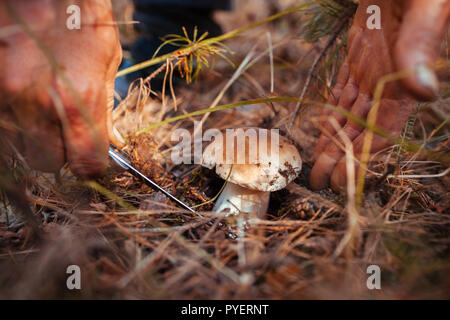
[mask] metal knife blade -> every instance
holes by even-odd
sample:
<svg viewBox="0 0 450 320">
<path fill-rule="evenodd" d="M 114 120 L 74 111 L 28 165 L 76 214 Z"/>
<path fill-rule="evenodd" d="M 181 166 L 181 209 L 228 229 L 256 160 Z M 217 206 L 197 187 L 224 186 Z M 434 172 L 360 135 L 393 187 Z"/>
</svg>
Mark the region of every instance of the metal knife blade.
<svg viewBox="0 0 450 320">
<path fill-rule="evenodd" d="M 119 166 L 128 171 L 134 176 L 142 181 L 150 187 L 156 191 L 160 191 L 161 192 L 185 209 L 193 213 L 197 213 L 194 210 L 171 194 L 153 181 L 143 174 L 133 166 L 131 164 L 129 160 L 124 156 L 122 151 L 117 147 L 111 143 L 109 150 L 109 154 L 110 158 L 114 160 Z"/>
</svg>

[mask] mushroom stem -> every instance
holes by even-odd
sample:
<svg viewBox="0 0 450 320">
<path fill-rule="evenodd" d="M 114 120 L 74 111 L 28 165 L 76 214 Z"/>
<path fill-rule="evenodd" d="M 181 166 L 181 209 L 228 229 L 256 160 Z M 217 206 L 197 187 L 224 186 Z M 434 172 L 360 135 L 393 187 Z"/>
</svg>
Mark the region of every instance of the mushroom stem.
<svg viewBox="0 0 450 320">
<path fill-rule="evenodd" d="M 266 191 L 251 190 L 230 182 L 228 182 L 225 188 L 220 195 L 214 207 L 214 212 L 221 212 L 228 209 L 229 214 L 239 214 L 240 212 L 251 213 L 256 213 L 258 217 L 262 218 L 266 212 L 269 204 L 270 192 Z"/>
</svg>

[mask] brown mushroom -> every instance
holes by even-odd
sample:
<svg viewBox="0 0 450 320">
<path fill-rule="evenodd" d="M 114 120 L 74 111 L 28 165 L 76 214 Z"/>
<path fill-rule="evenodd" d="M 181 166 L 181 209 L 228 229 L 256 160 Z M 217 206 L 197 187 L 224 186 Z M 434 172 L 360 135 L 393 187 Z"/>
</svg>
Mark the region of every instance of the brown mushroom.
<svg viewBox="0 0 450 320">
<path fill-rule="evenodd" d="M 229 176 L 227 184 L 215 204 L 214 211 L 219 212 L 228 210 L 230 214 L 237 214 L 241 212 L 256 213 L 259 217 L 263 216 L 269 205 L 270 192 L 282 189 L 298 176 L 301 170 L 302 162 L 299 152 L 289 140 L 279 135 L 276 131 L 258 128 L 243 128 L 233 130 L 231 134 L 223 135 L 221 139 L 217 139 L 207 146 L 202 158 L 202 165 L 209 168 L 216 167 L 216 173 L 225 180 Z"/>
</svg>

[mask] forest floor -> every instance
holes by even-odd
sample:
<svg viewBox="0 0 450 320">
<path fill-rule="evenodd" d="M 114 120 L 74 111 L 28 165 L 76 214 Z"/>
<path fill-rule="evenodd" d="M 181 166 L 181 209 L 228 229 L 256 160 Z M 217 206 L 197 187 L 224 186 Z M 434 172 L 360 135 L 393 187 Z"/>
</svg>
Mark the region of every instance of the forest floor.
<svg viewBox="0 0 450 320">
<path fill-rule="evenodd" d="M 178 127 L 194 131 L 194 120 L 199 121 L 203 116 L 192 116 L 157 127 L 133 139 L 125 149 L 139 169 L 191 206 L 199 205 L 196 215 L 182 210 L 126 172 L 111 168 L 105 177 L 94 182 L 83 183 L 76 180 L 67 168 L 62 168 L 60 177 L 31 171 L 17 162 L 16 169 L 25 173 L 28 199 L 35 219 L 38 223 L 39 236 L 15 214 L 15 206 L 5 200 L 0 204 L 0 298 L 191 299 L 379 299 L 450 298 L 450 180 L 446 165 L 395 146 L 387 153 L 391 156 L 378 161 L 368 175 L 361 209 L 349 212 L 349 198 L 330 189 L 314 192 L 307 185 L 312 163 L 312 151 L 320 133 L 316 125 L 321 105 L 306 104 L 292 129 L 285 126 L 292 118 L 296 102 L 273 102 L 241 106 L 211 113 L 203 122 L 203 130 L 210 128 L 224 129 L 246 126 L 277 128 L 296 144 L 303 159 L 303 170 L 299 177 L 285 189 L 272 193 L 266 217 L 248 222 L 245 231 L 238 228 L 248 216 L 228 216 L 211 212 L 213 203 L 205 203 L 218 193 L 224 182 L 212 171 L 195 164 L 174 165 L 169 157 L 176 142 L 169 138 Z M 191 83 L 175 79 L 174 96 L 168 87 L 164 100 L 159 93 L 143 100 L 149 90 L 140 84 L 115 111 L 114 123 L 126 134 L 172 117 L 211 107 L 219 95 L 218 105 L 259 98 L 282 97 L 299 97 L 311 65 L 326 42 L 308 43 L 298 34 L 302 12 L 296 12 L 248 31 L 224 42 L 234 53 L 227 55 L 235 67 L 219 57 Z M 424 149 L 449 154 L 450 70 L 440 70 L 441 96 L 437 101 L 420 105 L 405 138 L 410 142 L 422 145 Z M 218 12 L 216 18 L 226 32 L 258 21 L 292 6 L 296 1 L 266 1 L 250 0 L 239 4 L 233 12 Z M 321 66 L 308 91 L 307 98 L 323 102 L 327 91 L 323 83 L 331 84 L 346 50 L 336 50 L 335 63 Z M 66 290 L 66 267 L 77 264 L 82 270 L 82 290 Z M 369 265 L 378 265 L 381 271 L 381 290 L 369 290 L 366 284 Z M 227 84 L 247 57 L 253 64 L 225 89 Z M 274 48 L 269 51 L 268 33 Z M 273 52 L 273 68 L 268 57 Z"/>
</svg>

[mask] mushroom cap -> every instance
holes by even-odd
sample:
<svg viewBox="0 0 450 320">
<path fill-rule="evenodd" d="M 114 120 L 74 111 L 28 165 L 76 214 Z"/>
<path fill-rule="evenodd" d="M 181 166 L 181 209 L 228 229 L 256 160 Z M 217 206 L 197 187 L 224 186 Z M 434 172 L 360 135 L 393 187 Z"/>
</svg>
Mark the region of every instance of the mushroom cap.
<svg viewBox="0 0 450 320">
<path fill-rule="evenodd" d="M 216 172 L 221 178 L 226 179 L 230 173 L 228 181 L 249 189 L 263 191 L 276 191 L 285 187 L 293 180 L 297 177 L 301 170 L 302 162 L 300 155 L 296 147 L 287 139 L 279 135 L 276 130 L 271 130 L 250 127 L 246 128 L 227 130 L 227 134 L 223 134 L 221 138 L 217 138 L 205 148 L 202 159 L 202 165 L 209 168 L 216 167 Z M 228 151 L 226 150 L 234 150 L 234 152 Z"/>
</svg>

